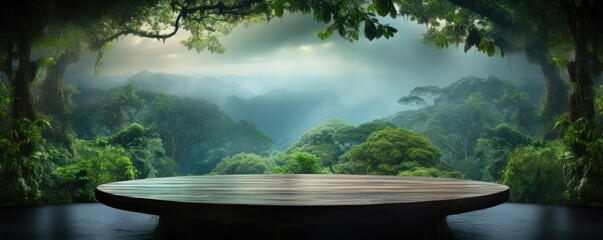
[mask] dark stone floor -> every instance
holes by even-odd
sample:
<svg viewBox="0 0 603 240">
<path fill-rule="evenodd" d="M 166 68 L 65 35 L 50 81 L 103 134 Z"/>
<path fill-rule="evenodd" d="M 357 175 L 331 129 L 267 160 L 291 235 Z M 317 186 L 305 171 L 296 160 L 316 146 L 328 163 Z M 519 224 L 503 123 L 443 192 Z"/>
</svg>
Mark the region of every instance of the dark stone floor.
<svg viewBox="0 0 603 240">
<path fill-rule="evenodd" d="M 157 216 L 119 210 L 97 203 L 26 207 L 8 207 L 0 208 L 0 239 L 59 239 L 63 240 L 74 239 L 152 239 L 154 229 L 158 220 Z M 603 208 L 587 208 L 563 206 L 505 203 L 488 209 L 448 216 L 448 222 L 457 240 L 480 240 L 499 239 L 503 240 L 534 239 L 552 240 L 557 239 L 579 240 L 586 239 L 603 239 Z"/>
</svg>

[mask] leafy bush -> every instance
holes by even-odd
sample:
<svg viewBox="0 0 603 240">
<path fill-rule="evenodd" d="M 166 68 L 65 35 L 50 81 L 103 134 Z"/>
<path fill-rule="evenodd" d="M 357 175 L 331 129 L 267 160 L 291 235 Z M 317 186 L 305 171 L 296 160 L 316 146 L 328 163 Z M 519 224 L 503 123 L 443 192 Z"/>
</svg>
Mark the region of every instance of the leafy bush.
<svg viewBox="0 0 603 240">
<path fill-rule="evenodd" d="M 399 128 L 394 128 L 388 127 L 382 130 L 372 133 L 364 143 L 352 147 L 344 156 L 351 163 L 347 164 L 349 170 L 356 174 L 395 175 L 402 169 L 402 164 L 405 162 L 415 161 L 423 167 L 435 167 L 438 163 L 441 156 L 441 152 L 423 136 L 417 133 Z"/>
<path fill-rule="evenodd" d="M 461 173 L 457 171 L 444 171 L 439 169 L 435 167 L 425 167 L 421 166 L 418 162 L 415 161 L 405 162 L 401 164 L 401 171 L 396 176 L 411 176 L 420 177 L 443 178 L 448 178 L 463 179 L 467 178 Z"/>
<path fill-rule="evenodd" d="M 545 146 L 529 146 L 521 147 L 514 151 L 502 173 L 502 179 L 504 184 L 510 187 L 510 201 L 517 202 L 547 204 L 561 204 L 564 200 L 564 193 L 566 188 L 563 176 L 563 163 L 567 149 L 561 141 L 547 142 Z"/>
<path fill-rule="evenodd" d="M 48 122 L 43 120 L 30 121 L 26 119 L 22 119 L 14 122 L 16 128 L 6 132 L 0 132 L 0 183 L 0 205 L 24 205 L 35 204 L 40 197 L 39 185 L 42 168 L 41 160 L 42 156 L 38 146 L 42 139 L 39 129 L 39 125 L 48 125 Z"/>
<path fill-rule="evenodd" d="M 45 169 L 48 172 L 43 175 L 44 187 L 41 201 L 45 204 L 58 204 L 76 202 L 90 202 L 95 201 L 94 192 L 95 187 L 101 184 L 117 181 L 130 180 L 135 179 L 136 175 L 136 171 L 129 157 L 129 153 L 121 146 L 110 145 L 100 140 L 94 141 L 76 140 L 74 145 L 75 149 L 75 153 L 72 157 L 67 150 L 51 144 L 44 145 Z"/>
<path fill-rule="evenodd" d="M 227 157 L 222 160 L 210 174 L 219 174 L 223 175 L 228 174 L 262 174 L 267 171 L 274 167 L 274 163 L 270 160 L 264 159 L 260 156 L 256 154 L 250 153 L 240 153 L 231 157 Z"/>
<path fill-rule="evenodd" d="M 295 174 L 323 174 L 328 173 L 328 171 L 320 168 L 320 159 L 316 156 L 308 153 L 302 152 L 297 152 L 290 155 L 285 156 L 283 161 L 284 165 L 275 167 L 267 173 L 272 173 Z"/>
</svg>

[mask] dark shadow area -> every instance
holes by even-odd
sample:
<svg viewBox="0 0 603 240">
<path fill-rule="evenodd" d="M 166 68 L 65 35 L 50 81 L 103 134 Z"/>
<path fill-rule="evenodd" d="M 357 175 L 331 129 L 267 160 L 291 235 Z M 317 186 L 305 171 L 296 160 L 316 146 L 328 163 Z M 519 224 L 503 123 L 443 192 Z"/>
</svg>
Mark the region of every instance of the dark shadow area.
<svg viewBox="0 0 603 240">
<path fill-rule="evenodd" d="M 154 230 L 158 220 L 156 216 L 125 211 L 113 208 L 97 203 L 84 203 L 80 204 L 57 205 L 22 207 L 6 207 L 0 208 L 0 230 L 2 239 L 117 239 L 152 239 Z"/>
<path fill-rule="evenodd" d="M 506 203 L 501 205 L 483 210 L 448 216 L 448 222 L 455 235 L 456 239 L 541 239 L 545 240 L 564 239 L 600 239 L 603 234 L 603 208 L 579 207 L 556 205 L 543 205 L 510 203 Z"/>
<path fill-rule="evenodd" d="M 154 230 L 158 223 L 158 217 L 151 215 L 125 211 L 113 208 L 97 203 L 22 207 L 8 207 L 0 208 L 0 230 L 3 239 L 153 239 Z M 511 239 L 598 239 L 603 235 L 603 208 L 594 208 L 548 205 L 506 203 L 488 209 L 448 216 L 449 226 L 458 240 Z M 366 226 L 373 231 L 379 231 L 379 226 Z"/>
</svg>

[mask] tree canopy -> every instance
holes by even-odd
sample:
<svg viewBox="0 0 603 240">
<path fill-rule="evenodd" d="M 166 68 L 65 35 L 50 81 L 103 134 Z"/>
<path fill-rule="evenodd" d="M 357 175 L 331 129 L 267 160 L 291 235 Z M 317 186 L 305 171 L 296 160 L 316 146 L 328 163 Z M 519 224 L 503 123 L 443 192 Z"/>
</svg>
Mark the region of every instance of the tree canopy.
<svg viewBox="0 0 603 240">
<path fill-rule="evenodd" d="M 361 173 L 367 174 L 388 175 L 396 175 L 402 168 L 404 162 L 409 162 L 414 161 L 424 167 L 435 167 L 439 162 L 442 153 L 422 135 L 404 129 L 387 127 L 385 129 L 372 133 L 364 143 L 354 146 L 346 153 L 345 158 Z"/>
</svg>

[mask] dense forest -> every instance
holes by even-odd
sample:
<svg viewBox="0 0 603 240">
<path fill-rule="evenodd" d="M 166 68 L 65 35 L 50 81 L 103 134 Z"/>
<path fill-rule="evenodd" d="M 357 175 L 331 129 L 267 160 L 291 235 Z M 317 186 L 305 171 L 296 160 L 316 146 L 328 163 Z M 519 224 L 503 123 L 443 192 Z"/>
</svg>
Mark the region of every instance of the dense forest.
<svg viewBox="0 0 603 240">
<path fill-rule="evenodd" d="M 0 92 L 0 205 L 52 204 L 95 201 L 94 188 L 99 184 L 124 180 L 182 175 L 223 174 L 363 174 L 460 178 L 502 183 L 511 187 L 511 201 L 551 204 L 603 205 L 603 89 L 601 85 L 601 37 L 603 26 L 594 16 L 603 12 L 601 4 L 594 1 L 529 1 L 423 1 L 342 1 L 336 4 L 329 1 L 153 1 L 135 2 L 94 1 L 84 4 L 37 1 L 33 12 L 27 3 L 2 4 L 2 24 L 0 64 L 1 77 Z M 459 44 L 487 55 L 523 54 L 542 70 L 543 79 L 525 79 L 523 85 L 497 78 L 464 77 L 446 86 L 417 86 L 397 101 L 400 105 L 414 108 L 355 125 L 337 117 L 307 129 L 290 129 L 319 102 L 330 100 L 328 95 L 320 98 L 283 91 L 253 97 L 246 89 L 207 78 L 195 91 L 175 84 L 191 80 L 145 82 L 150 72 L 142 72 L 108 88 L 64 82 L 66 67 L 78 62 L 82 52 L 93 51 L 98 54 L 97 71 L 102 70 L 102 57 L 113 41 L 124 35 L 165 40 L 180 30 L 191 31 L 191 37 L 181 42 L 189 49 L 219 53 L 225 51 L 219 41 L 219 34 L 226 34 L 239 24 L 250 24 L 282 17 L 284 11 L 310 14 L 326 27 L 317 35 L 321 40 L 336 35 L 353 42 L 362 36 L 369 40 L 390 39 L 401 32 L 378 19 L 401 16 L 426 25 L 425 42 L 442 49 Z M 538 17 L 543 8 L 549 13 L 546 17 Z M 292 140 L 291 133 L 302 132 Z M 195 95 L 204 90 L 206 96 Z"/>
</svg>

